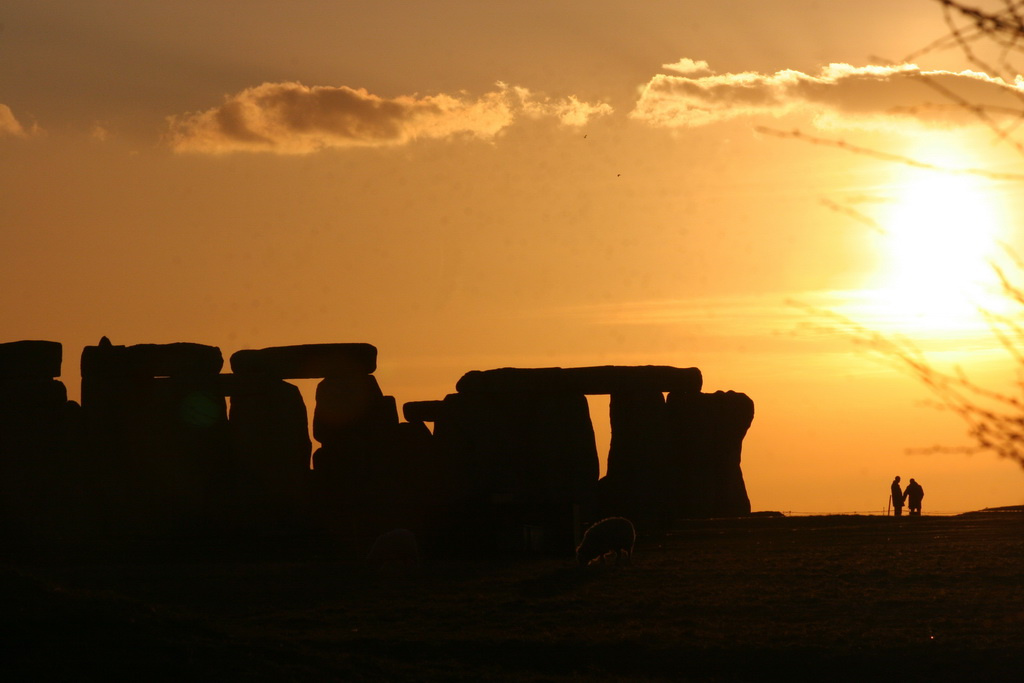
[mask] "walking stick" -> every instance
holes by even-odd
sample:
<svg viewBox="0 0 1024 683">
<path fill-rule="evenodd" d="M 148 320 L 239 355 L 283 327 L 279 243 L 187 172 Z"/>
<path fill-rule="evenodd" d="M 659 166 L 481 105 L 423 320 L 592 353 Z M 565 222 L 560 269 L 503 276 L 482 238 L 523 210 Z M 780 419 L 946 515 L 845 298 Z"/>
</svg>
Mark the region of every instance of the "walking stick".
<svg viewBox="0 0 1024 683">
<path fill-rule="evenodd" d="M 888 499 L 886 511 L 886 516 L 889 516 L 890 508 L 890 507 L 892 503 L 892 496 L 891 493 Z"/>
</svg>

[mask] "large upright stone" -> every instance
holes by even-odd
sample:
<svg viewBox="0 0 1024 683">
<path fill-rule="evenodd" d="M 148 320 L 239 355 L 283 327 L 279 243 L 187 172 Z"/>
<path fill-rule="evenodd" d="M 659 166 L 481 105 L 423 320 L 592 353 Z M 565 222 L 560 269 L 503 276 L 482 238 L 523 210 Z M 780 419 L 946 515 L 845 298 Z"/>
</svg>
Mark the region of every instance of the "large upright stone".
<svg viewBox="0 0 1024 683">
<path fill-rule="evenodd" d="M 62 409 L 67 401 L 67 390 L 62 381 L 49 378 L 36 377 L 13 379 L 0 377 L 0 418 L 6 423 L 15 423 L 26 418 L 26 416 Z"/>
<path fill-rule="evenodd" d="M 665 476 L 676 488 L 680 515 L 699 517 L 738 516 L 750 514 L 750 506 L 740 466 L 742 442 L 754 418 L 754 403 L 747 395 L 731 391 L 707 394 L 670 394 L 666 405 L 668 412 L 668 434 L 672 468 Z"/>
<path fill-rule="evenodd" d="M 356 438 L 373 438 L 375 434 L 394 427 L 398 422 L 394 398 L 384 396 L 374 375 L 337 375 L 322 380 L 317 386 L 313 425 L 313 437 L 325 445 L 339 445 Z"/>
<path fill-rule="evenodd" d="M 218 347 L 189 343 L 114 346 L 105 339 L 98 345 L 84 348 L 82 358 L 82 411 L 86 426 L 89 464 L 99 473 L 100 499 L 108 505 L 106 513 L 113 526 L 132 533 L 153 534 L 174 533 L 201 528 L 207 521 L 209 508 L 222 493 L 228 450 L 226 404 L 218 374 L 224 362 Z"/>
<path fill-rule="evenodd" d="M 31 537 L 39 541 L 58 531 L 66 522 L 81 519 L 81 512 L 69 505 L 69 492 L 83 488 L 82 483 L 70 467 L 76 463 L 74 456 L 73 404 L 68 402 L 66 388 L 61 381 L 44 376 L 0 379 L 0 531 Z"/>
<path fill-rule="evenodd" d="M 230 398 L 229 422 L 231 426 L 233 449 L 239 458 L 272 476 L 285 472 L 303 472 L 309 470 L 311 450 L 307 408 L 298 387 L 285 381 L 263 377 L 248 377 L 228 374 L 221 382 Z"/>
<path fill-rule="evenodd" d="M 627 516 L 645 530 L 654 525 L 664 526 L 671 517 L 669 501 L 672 495 L 665 479 L 670 454 L 667 447 L 665 396 L 659 391 L 648 389 L 616 392 L 610 396 L 609 413 L 611 432 L 607 473 L 601 484 L 603 516 Z"/>
<path fill-rule="evenodd" d="M 133 432 L 128 441 L 135 440 L 139 425 L 166 418 L 145 412 L 168 411 L 175 414 L 196 408 L 189 397 L 195 395 L 220 396 L 213 409 L 220 412 L 223 398 L 218 382 L 219 373 L 224 363 L 220 348 L 194 343 L 144 344 L 130 346 L 112 345 L 105 337 L 99 345 L 84 347 L 81 359 L 82 384 L 81 389 L 82 405 L 94 427 L 106 432 L 115 441 L 123 441 L 116 432 Z M 175 390 L 182 394 L 175 399 L 181 404 L 170 403 L 159 394 L 167 383 L 154 383 L 154 378 L 176 378 Z M 120 446 L 128 447 L 130 443 L 119 443 Z"/>
<path fill-rule="evenodd" d="M 421 448 L 410 449 L 408 440 L 402 438 L 394 396 L 384 396 L 374 376 L 365 374 L 339 374 L 322 380 L 317 387 L 313 427 L 314 436 L 323 446 L 314 453 L 314 471 L 321 513 L 328 528 L 335 529 L 347 525 L 358 534 L 380 533 L 396 526 L 413 527 L 420 523 L 414 510 L 418 510 L 416 486 L 421 472 Z"/>
<path fill-rule="evenodd" d="M 201 377 L 191 376 L 159 377 L 148 380 L 145 392 L 134 396 L 138 403 L 128 433 L 134 433 L 135 450 L 130 450 L 129 471 L 134 473 L 134 481 L 142 507 L 152 515 L 156 528 L 164 527 L 169 531 L 202 529 L 225 491 L 229 467 L 229 439 L 226 401 L 216 375 Z"/>
<path fill-rule="evenodd" d="M 212 385 L 223 366 L 223 357 L 218 347 L 186 342 L 163 344 L 113 345 L 105 338 L 98 345 L 84 347 L 81 359 L 82 384 L 81 389 L 82 406 L 92 414 L 103 413 L 105 418 L 121 419 L 120 413 L 133 410 L 140 396 L 149 392 L 149 380 L 160 377 L 193 378 Z"/>
<path fill-rule="evenodd" d="M 307 520 L 309 513 L 311 442 L 309 437 L 308 412 L 298 387 L 282 380 L 261 376 L 232 376 L 224 377 L 226 391 L 230 397 L 229 419 L 234 487 L 230 499 L 237 506 L 231 515 L 234 522 L 247 530 L 271 533 L 294 528 Z"/>
<path fill-rule="evenodd" d="M 230 364 L 233 372 L 242 375 L 260 374 L 281 379 L 313 379 L 356 374 L 371 374 L 376 370 L 377 348 L 368 343 L 335 343 L 331 344 L 314 344 L 271 347 L 255 350 L 241 350 L 231 355 Z"/>
<path fill-rule="evenodd" d="M 487 542 L 488 529 L 508 538 L 519 538 L 524 524 L 547 529 L 550 547 L 570 546 L 573 540 L 573 508 L 594 508 L 599 467 L 593 429 L 585 396 L 577 392 L 540 392 L 508 392 L 457 393 L 448 396 L 434 431 L 440 467 L 447 475 L 452 487 L 452 499 L 462 506 L 461 523 L 468 526 L 464 533 L 480 542 Z"/>
<path fill-rule="evenodd" d="M 95 528 L 83 504 L 96 493 L 90 487 L 90 472 L 82 466 L 78 445 L 80 441 L 78 405 L 68 400 L 66 386 L 56 378 L 61 375 L 62 344 L 50 341 L 27 340 L 0 344 L 0 530 L 41 540 L 69 533 L 81 533 Z"/>
<path fill-rule="evenodd" d="M 33 461 L 52 457 L 53 439 L 63 430 L 68 408 L 66 387 L 60 380 L 47 378 L 24 378 L 20 379 L 0 379 L 0 462 L 11 463 Z M 50 474 L 60 475 L 59 471 Z"/>
<path fill-rule="evenodd" d="M 665 428 L 666 412 L 664 395 L 659 391 L 651 390 L 641 391 L 617 392 L 611 394 L 609 404 L 609 417 L 611 432 L 608 460 L 608 475 L 631 482 L 638 481 L 644 472 L 658 469 L 665 459 Z"/>
</svg>

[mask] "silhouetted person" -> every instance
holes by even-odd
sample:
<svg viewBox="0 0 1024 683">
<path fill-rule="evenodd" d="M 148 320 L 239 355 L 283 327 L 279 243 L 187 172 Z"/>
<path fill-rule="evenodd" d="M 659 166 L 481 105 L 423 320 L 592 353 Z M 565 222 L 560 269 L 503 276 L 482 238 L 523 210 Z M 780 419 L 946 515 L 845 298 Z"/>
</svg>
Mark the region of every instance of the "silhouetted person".
<svg viewBox="0 0 1024 683">
<path fill-rule="evenodd" d="M 896 476 L 891 485 L 891 497 L 895 517 L 901 517 L 905 495 L 900 486 L 900 477 Z"/>
<path fill-rule="evenodd" d="M 922 487 L 912 477 L 905 492 L 908 503 L 909 515 L 914 516 L 920 516 L 922 503 L 924 492 Z"/>
</svg>

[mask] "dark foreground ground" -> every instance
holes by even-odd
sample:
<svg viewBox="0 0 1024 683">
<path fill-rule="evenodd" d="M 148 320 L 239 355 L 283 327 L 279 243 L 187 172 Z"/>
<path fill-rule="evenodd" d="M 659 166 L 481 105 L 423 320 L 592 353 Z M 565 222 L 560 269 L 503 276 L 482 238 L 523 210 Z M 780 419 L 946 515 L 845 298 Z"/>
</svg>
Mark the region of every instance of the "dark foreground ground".
<svg viewBox="0 0 1024 683">
<path fill-rule="evenodd" d="M 0 644 L 5 680 L 87 680 L 131 676 L 139 680 L 220 680 L 567 681 L 571 680 L 1020 681 L 1024 673 L 1024 512 L 999 512 L 952 517 L 904 519 L 852 516 L 726 520 L 685 523 L 667 537 L 640 539 L 632 565 L 576 571 L 571 557 L 543 557 L 498 561 L 434 560 L 410 577 L 373 574 L 343 547 L 307 539 L 250 546 L 193 543 L 115 553 L 90 549 L 44 553 L 10 549 L 0 567 Z"/>
</svg>

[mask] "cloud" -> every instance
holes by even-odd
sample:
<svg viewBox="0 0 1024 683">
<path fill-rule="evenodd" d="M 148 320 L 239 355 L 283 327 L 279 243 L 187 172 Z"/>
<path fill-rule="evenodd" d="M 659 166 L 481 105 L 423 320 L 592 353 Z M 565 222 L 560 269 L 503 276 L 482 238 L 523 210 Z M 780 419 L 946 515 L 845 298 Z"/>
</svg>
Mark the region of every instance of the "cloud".
<svg viewBox="0 0 1024 683">
<path fill-rule="evenodd" d="M 750 334 L 760 335 L 774 333 L 785 325 L 792 325 L 801 313 L 785 302 L 781 295 L 768 293 L 709 297 L 671 298 L 615 302 L 558 308 L 551 313 L 558 317 L 574 317 L 595 325 L 656 327 L 669 326 L 702 331 L 714 329 L 740 336 Z"/>
<path fill-rule="evenodd" d="M 631 117 L 655 126 L 668 127 L 692 127 L 740 117 L 759 116 L 780 116 L 800 110 L 813 112 L 821 122 L 845 125 L 859 125 L 872 120 L 912 120 L 933 125 L 960 125 L 977 120 L 976 113 L 965 108 L 964 103 L 983 108 L 993 117 L 1009 113 L 1019 116 L 1024 109 L 1024 81 L 1010 83 L 978 72 L 924 71 L 912 64 L 856 67 L 846 64 L 831 64 L 814 76 L 790 69 L 768 74 L 750 72 L 696 75 L 706 63 L 683 59 L 664 67 L 684 75 L 657 75 L 644 85 Z"/>
<path fill-rule="evenodd" d="M 34 126 L 27 130 L 18 121 L 15 117 L 11 109 L 6 105 L 0 103 L 0 138 L 7 137 L 19 137 L 23 138 L 35 133 L 39 130 Z"/>
<path fill-rule="evenodd" d="M 108 128 L 106 128 L 101 122 L 94 122 L 89 134 L 91 139 L 97 142 L 106 142 L 111 138 L 111 134 Z"/>
<path fill-rule="evenodd" d="M 204 111 L 169 117 L 169 144 L 178 152 L 223 153 L 244 151 L 286 154 L 306 154 L 329 148 L 398 146 L 420 139 L 443 139 L 459 136 L 490 139 L 510 125 L 520 116 L 529 118 L 554 117 L 564 125 L 582 126 L 590 117 L 610 113 L 609 105 L 580 102 L 575 96 L 560 100 L 536 97 L 527 89 L 498 83 L 496 90 L 474 98 L 462 93 L 455 95 L 380 97 L 365 90 L 346 87 L 308 86 L 295 82 L 263 84 L 226 97 L 220 106 Z"/>
<path fill-rule="evenodd" d="M 662 68 L 682 74 L 705 73 L 710 73 L 711 71 L 707 62 L 702 60 L 694 60 L 687 58 L 682 58 L 674 63 L 667 63 L 662 65 Z"/>
<path fill-rule="evenodd" d="M 525 116 L 536 119 L 543 118 L 555 118 L 563 125 L 579 127 L 585 125 L 591 118 L 610 114 L 613 110 L 611 106 L 606 103 L 591 104 L 586 102 L 582 102 L 572 95 L 562 100 L 553 100 L 546 98 L 539 100 L 527 89 L 519 87 L 511 88 L 518 101 L 518 108 Z"/>
</svg>

